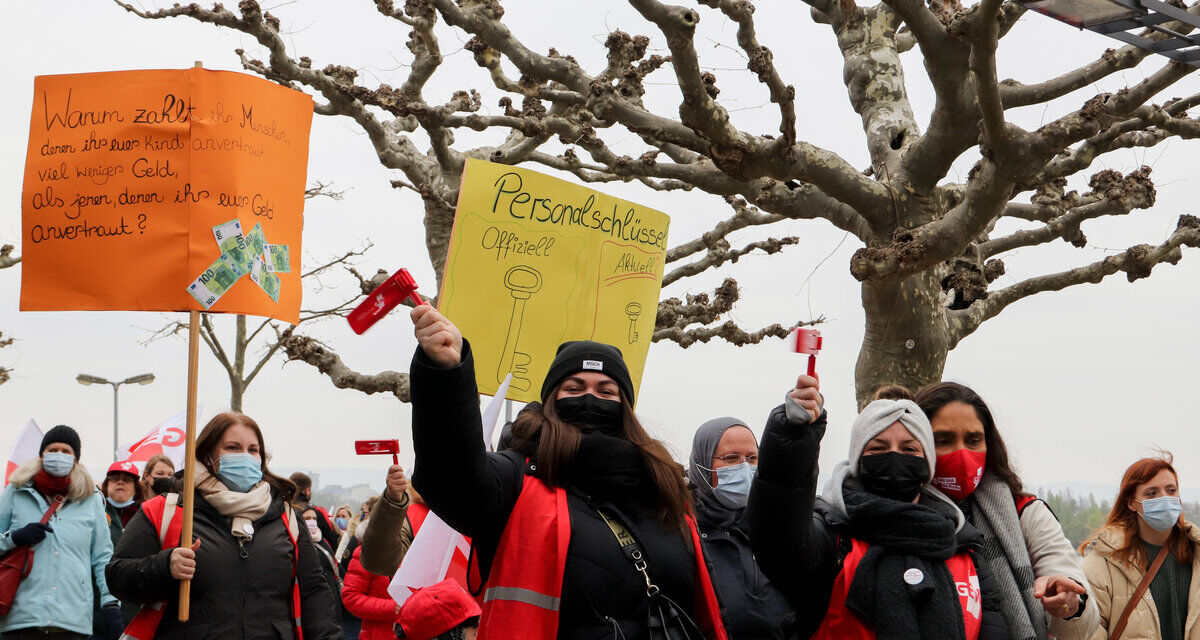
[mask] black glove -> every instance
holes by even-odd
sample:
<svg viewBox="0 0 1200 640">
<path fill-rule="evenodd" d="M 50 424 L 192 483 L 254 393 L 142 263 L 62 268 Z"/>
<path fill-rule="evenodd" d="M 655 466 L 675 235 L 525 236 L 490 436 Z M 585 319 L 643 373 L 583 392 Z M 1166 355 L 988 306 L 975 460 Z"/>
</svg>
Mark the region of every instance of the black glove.
<svg viewBox="0 0 1200 640">
<path fill-rule="evenodd" d="M 103 613 L 105 624 L 105 636 L 106 640 L 119 640 L 124 630 L 125 626 L 120 606 L 114 603 L 104 606 Z"/>
<path fill-rule="evenodd" d="M 48 532 L 53 532 L 52 528 L 49 524 L 38 522 L 33 522 L 11 532 L 10 537 L 13 543 L 18 546 L 37 544 L 44 540 Z"/>
</svg>

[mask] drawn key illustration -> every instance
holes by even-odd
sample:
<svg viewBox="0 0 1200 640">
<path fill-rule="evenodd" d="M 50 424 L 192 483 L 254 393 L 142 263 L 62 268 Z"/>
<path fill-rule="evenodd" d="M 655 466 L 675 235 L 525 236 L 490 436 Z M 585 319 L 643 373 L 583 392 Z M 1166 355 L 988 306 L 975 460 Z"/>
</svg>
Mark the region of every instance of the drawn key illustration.
<svg viewBox="0 0 1200 640">
<path fill-rule="evenodd" d="M 518 265 L 509 269 L 504 275 L 504 285 L 509 291 L 513 299 L 513 306 L 502 355 L 497 371 L 497 381 L 502 381 L 511 372 L 513 376 L 510 387 L 523 391 L 531 389 L 531 381 L 528 376 L 528 366 L 532 360 L 529 354 L 517 351 L 524 314 L 526 302 L 542 288 L 542 274 L 537 270 L 524 265 Z"/>
<path fill-rule="evenodd" d="M 642 311 L 642 307 L 640 303 L 636 302 L 629 302 L 625 307 L 625 313 L 630 321 L 628 337 L 629 345 L 638 341 L 639 334 L 636 329 L 636 322 Z"/>
</svg>

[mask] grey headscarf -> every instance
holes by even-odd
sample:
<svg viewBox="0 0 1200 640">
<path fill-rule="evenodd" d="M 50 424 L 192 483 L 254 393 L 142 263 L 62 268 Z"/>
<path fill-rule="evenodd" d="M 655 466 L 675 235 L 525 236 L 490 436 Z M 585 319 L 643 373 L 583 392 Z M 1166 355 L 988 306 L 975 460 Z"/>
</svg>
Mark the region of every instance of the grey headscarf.
<svg viewBox="0 0 1200 640">
<path fill-rule="evenodd" d="M 930 485 L 936 464 L 935 446 L 930 422 L 918 405 L 911 401 L 883 399 L 868 404 L 856 418 L 851 428 L 848 459 L 837 464 L 829 481 L 824 488 L 821 498 L 842 518 L 846 518 L 846 513 L 842 487 L 846 477 L 858 477 L 860 457 L 869 441 L 898 421 L 921 443 L 928 466 L 928 474 L 922 490 L 926 494 L 949 503 L 955 510 L 960 530 L 965 518 L 952 500 Z"/>
<path fill-rule="evenodd" d="M 720 440 L 726 431 L 733 426 L 746 426 L 745 421 L 732 417 L 721 417 L 707 421 L 701 425 L 694 435 L 691 453 L 691 462 L 688 467 L 688 478 L 693 487 L 697 500 L 710 509 L 717 511 L 742 511 L 739 509 L 733 509 L 722 503 L 714 491 L 711 482 L 711 470 L 712 460 Z"/>
</svg>

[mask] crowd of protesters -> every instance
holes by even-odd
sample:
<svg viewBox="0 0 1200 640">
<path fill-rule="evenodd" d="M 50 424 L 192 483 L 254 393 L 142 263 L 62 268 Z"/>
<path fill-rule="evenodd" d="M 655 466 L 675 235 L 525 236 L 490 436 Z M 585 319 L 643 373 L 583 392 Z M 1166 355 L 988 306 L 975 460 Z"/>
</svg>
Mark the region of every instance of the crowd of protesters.
<svg viewBox="0 0 1200 640">
<path fill-rule="evenodd" d="M 770 414 L 760 443 L 746 420 L 721 416 L 699 425 L 684 465 L 646 431 L 633 409 L 636 391 L 620 350 L 588 340 L 563 343 L 541 384 L 541 401 L 528 404 L 504 430 L 500 451 L 490 452 L 483 438 L 471 345 L 448 319 L 426 305 L 411 311 L 418 344 L 410 369 L 415 470 L 411 481 L 398 464 L 388 469 L 382 494 L 361 505 L 318 506 L 307 474 L 281 477 L 269 471 L 263 432 L 252 418 L 232 411 L 214 417 L 197 435 L 192 541 L 182 541 L 181 471 L 167 457 L 113 463 L 98 486 L 78 462 L 82 444 L 76 431 L 62 424 L 45 433 L 38 458 L 16 468 L 0 498 L 0 639 L 37 639 L 440 640 L 801 640 L 1200 639 L 1200 529 L 1183 518 L 1178 477 L 1169 454 L 1138 460 L 1126 472 L 1105 526 L 1076 550 L 1046 504 L 1030 492 L 1015 472 L 990 407 L 970 387 L 945 381 L 914 391 L 893 384 L 880 389 L 858 415 L 838 420 L 849 433 L 849 451 L 818 488 L 820 446 L 830 422 L 817 378 L 801 375 Z M 399 605 L 388 587 L 431 513 L 466 537 L 471 546 L 468 572 L 417 590 Z M 188 615 L 180 621 L 180 584 L 190 584 Z"/>
</svg>

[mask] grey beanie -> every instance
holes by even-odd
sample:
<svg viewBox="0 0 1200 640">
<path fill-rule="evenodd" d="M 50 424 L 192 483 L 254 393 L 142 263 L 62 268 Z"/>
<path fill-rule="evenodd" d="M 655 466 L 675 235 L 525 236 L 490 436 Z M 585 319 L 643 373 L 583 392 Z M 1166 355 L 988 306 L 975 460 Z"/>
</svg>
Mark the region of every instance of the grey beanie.
<svg viewBox="0 0 1200 640">
<path fill-rule="evenodd" d="M 858 475 L 860 459 L 863 451 L 870 440 L 897 422 L 901 423 L 921 445 L 929 470 L 927 482 L 933 478 L 936 461 L 936 453 L 932 429 L 928 419 L 918 405 L 909 400 L 896 400 L 882 399 L 869 403 L 856 418 L 851 428 L 848 458 L 849 474 L 854 477 Z"/>
</svg>

